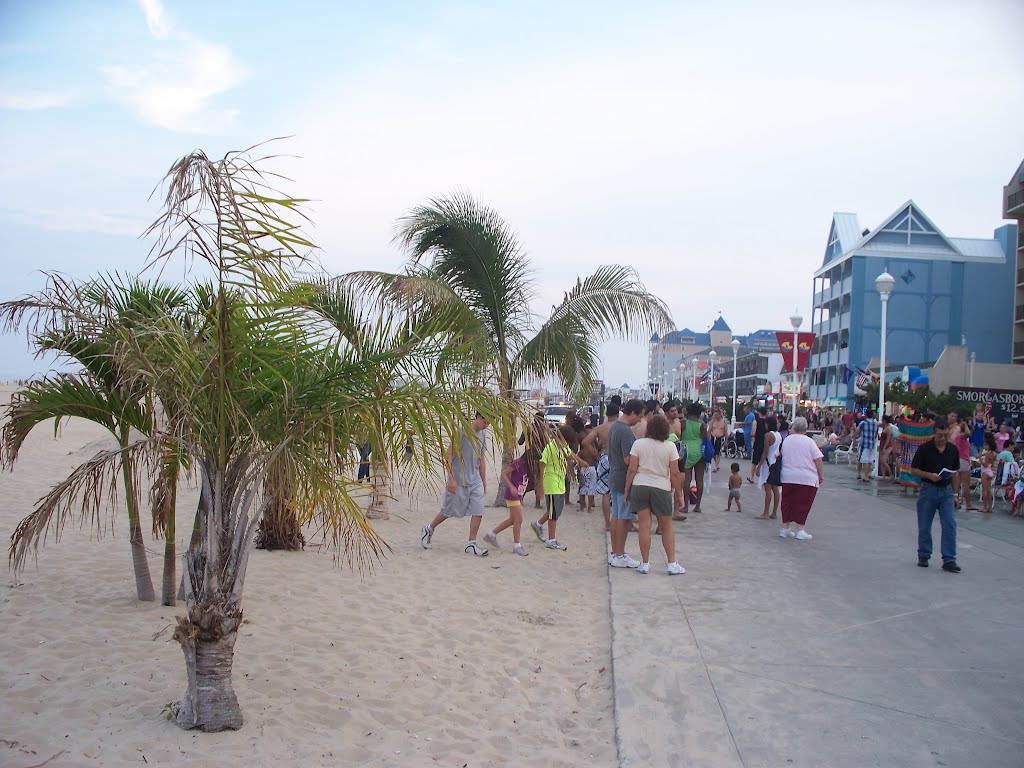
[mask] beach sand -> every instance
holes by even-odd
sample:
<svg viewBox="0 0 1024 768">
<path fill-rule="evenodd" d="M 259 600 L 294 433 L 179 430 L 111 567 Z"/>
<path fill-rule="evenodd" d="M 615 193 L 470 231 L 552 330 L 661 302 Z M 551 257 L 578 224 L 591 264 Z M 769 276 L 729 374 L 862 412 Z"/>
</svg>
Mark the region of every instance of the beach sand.
<svg viewBox="0 0 1024 768">
<path fill-rule="evenodd" d="M 215 734 L 182 731 L 161 714 L 166 704 L 180 699 L 185 688 L 183 655 L 171 636 L 173 618 L 183 610 L 135 600 L 125 513 L 101 539 L 90 528 L 69 527 L 58 543 L 51 538 L 17 578 L 9 574 L 0 601 L 2 703 L 0 707 L 0 766 L 30 766 L 57 755 L 48 766 L 276 764 L 358 766 L 614 765 L 616 761 L 611 688 L 609 607 L 605 537 L 599 509 L 590 515 L 569 506 L 558 533 L 568 552 L 546 551 L 527 529 L 523 538 L 530 557 L 513 556 L 509 531 L 499 537 L 504 548 L 483 559 L 464 554 L 467 521 L 449 521 L 436 532 L 431 552 L 421 549 L 418 530 L 437 511 L 438 497 L 424 493 L 390 502 L 392 517 L 376 526 L 395 551 L 368 576 L 337 567 L 329 549 L 253 554 L 245 587 L 245 621 L 235 648 L 234 684 L 246 723 L 240 731 Z M 41 425 L 29 436 L 13 472 L 0 474 L 0 527 L 5 541 L 36 500 L 78 464 L 113 441 L 99 426 L 71 419 L 55 440 L 51 426 Z M 184 552 L 197 492 L 183 486 L 178 504 L 177 551 Z M 143 523 L 154 585 L 159 594 L 163 542 L 151 536 L 147 511 Z M 487 508 L 481 534 L 505 516 L 502 509 Z M 527 519 L 534 515 L 531 493 L 525 508 Z M 9 401 L 10 387 L 0 390 L 0 403 Z M 488 498 L 498 482 L 492 468 Z"/>
</svg>

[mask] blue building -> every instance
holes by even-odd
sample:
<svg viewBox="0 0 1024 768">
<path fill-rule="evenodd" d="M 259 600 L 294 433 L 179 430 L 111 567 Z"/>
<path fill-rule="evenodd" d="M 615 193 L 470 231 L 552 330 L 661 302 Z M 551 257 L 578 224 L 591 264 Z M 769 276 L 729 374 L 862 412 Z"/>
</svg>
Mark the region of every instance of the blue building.
<svg viewBox="0 0 1024 768">
<path fill-rule="evenodd" d="M 817 335 L 808 370 L 809 398 L 824 404 L 853 404 L 855 379 L 846 371 L 865 367 L 880 354 L 881 301 L 873 280 L 885 270 L 897 280 L 887 307 L 887 369 L 934 363 L 946 345 L 967 344 L 979 363 L 1009 363 L 1011 359 L 1014 303 L 1016 224 L 999 227 L 991 239 L 946 237 L 913 201 L 906 202 L 873 231 L 861 230 L 856 213 L 834 213 L 822 267 L 815 272 L 812 329 Z"/>
</svg>

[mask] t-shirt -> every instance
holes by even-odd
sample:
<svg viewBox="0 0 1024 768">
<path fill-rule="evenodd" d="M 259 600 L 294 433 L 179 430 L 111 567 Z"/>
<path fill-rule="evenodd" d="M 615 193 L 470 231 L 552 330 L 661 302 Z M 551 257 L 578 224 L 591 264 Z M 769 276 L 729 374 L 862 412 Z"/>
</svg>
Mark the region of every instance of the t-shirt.
<svg viewBox="0 0 1024 768">
<path fill-rule="evenodd" d="M 786 484 L 792 484 L 818 487 L 818 473 L 815 460 L 824 456 L 814 441 L 807 434 L 789 434 L 781 446 L 781 453 L 783 460 L 781 475 L 781 483 Z"/>
<path fill-rule="evenodd" d="M 912 468 L 930 472 L 937 473 L 944 468 L 951 470 L 955 473 L 959 471 L 960 462 L 958 449 L 951 443 L 947 442 L 944 452 L 939 452 L 933 439 L 920 446 L 915 453 L 912 463 Z M 918 478 L 925 484 L 935 487 L 947 487 L 951 484 L 954 474 L 946 474 L 941 477 L 937 483 L 925 478 Z"/>
<path fill-rule="evenodd" d="M 483 483 L 480 474 L 480 457 L 484 455 L 485 443 L 485 437 L 483 432 L 470 431 L 461 436 L 459 451 L 453 452 L 452 463 L 452 472 L 457 484 L 466 487 Z"/>
<path fill-rule="evenodd" d="M 503 496 L 506 501 L 521 501 L 527 486 L 528 473 L 526 463 L 522 457 L 514 460 L 510 466 L 511 470 L 509 481 L 517 490 L 514 494 L 508 487 L 508 485 L 503 483 Z"/>
<path fill-rule="evenodd" d="M 969 434 L 967 435 L 959 432 L 951 439 L 957 448 L 959 459 L 969 461 L 970 459 L 970 443 Z"/>
<path fill-rule="evenodd" d="M 543 476 L 544 494 L 556 495 L 566 493 L 566 474 L 568 461 L 571 451 L 568 446 L 560 446 L 556 440 L 552 439 L 547 445 L 542 453 L 540 460 L 544 466 Z"/>
<path fill-rule="evenodd" d="M 701 429 L 701 422 L 692 420 L 688 418 L 683 421 L 683 433 L 682 442 L 686 448 L 686 468 L 690 469 L 703 459 Z"/>
<path fill-rule="evenodd" d="M 994 439 L 996 443 L 998 451 L 1002 451 L 1010 438 L 1009 433 L 1004 433 L 998 432 L 994 434 Z"/>
<path fill-rule="evenodd" d="M 841 421 L 842 425 L 848 427 L 852 428 L 854 424 L 855 419 L 853 413 L 846 413 L 841 417 Z"/>
<path fill-rule="evenodd" d="M 677 461 L 677 452 L 673 445 L 667 441 L 660 441 L 649 438 L 642 438 L 635 441 L 631 448 L 630 455 L 638 457 L 638 468 L 633 480 L 633 485 L 647 486 L 671 491 L 670 472 L 672 463 Z"/>
<path fill-rule="evenodd" d="M 984 438 L 985 424 L 983 420 L 972 420 L 971 425 L 972 430 L 970 437 L 970 443 L 972 446 L 979 447 L 983 446 L 984 442 Z"/>
<path fill-rule="evenodd" d="M 997 461 L 1010 462 L 1015 461 L 1013 455 L 1010 451 L 1006 450 L 1001 450 L 997 455 Z"/>
<path fill-rule="evenodd" d="M 866 418 L 859 424 L 859 445 L 860 451 L 874 449 L 878 440 L 879 430 L 879 423 L 874 419 Z"/>
<path fill-rule="evenodd" d="M 626 462 L 630 454 L 631 449 L 636 439 L 631 428 L 620 419 L 611 425 L 608 435 L 608 447 L 607 452 L 609 463 L 608 485 L 611 492 L 621 494 L 625 492 L 625 484 L 627 469 Z"/>
<path fill-rule="evenodd" d="M 744 421 L 743 431 L 748 443 L 749 442 L 753 427 L 754 422 L 756 417 L 753 412 L 746 414 Z"/>
</svg>

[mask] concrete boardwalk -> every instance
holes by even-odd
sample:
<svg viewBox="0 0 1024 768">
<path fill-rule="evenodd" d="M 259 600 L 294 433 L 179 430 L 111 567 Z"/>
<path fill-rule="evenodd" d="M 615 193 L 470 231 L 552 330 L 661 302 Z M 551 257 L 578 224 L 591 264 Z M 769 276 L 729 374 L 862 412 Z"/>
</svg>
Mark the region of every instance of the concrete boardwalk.
<svg viewBox="0 0 1024 768">
<path fill-rule="evenodd" d="M 755 486 L 744 486 L 744 513 L 724 513 L 725 462 L 702 513 L 676 525 L 685 576 L 667 577 L 659 536 L 653 539 L 650 576 L 626 569 L 610 569 L 614 687 L 619 758 L 622 766 L 766 767 L 961 766 L 1024 766 L 1024 519 L 961 512 L 958 558 L 964 572 L 956 575 L 941 571 L 937 519 L 931 568 L 917 568 L 914 501 L 890 486 L 856 484 L 851 467 L 830 465 L 807 526 L 815 538 L 808 542 L 779 538 L 777 521 L 756 521 L 763 498 Z M 635 536 L 630 536 L 626 551 L 638 555 Z"/>
</svg>

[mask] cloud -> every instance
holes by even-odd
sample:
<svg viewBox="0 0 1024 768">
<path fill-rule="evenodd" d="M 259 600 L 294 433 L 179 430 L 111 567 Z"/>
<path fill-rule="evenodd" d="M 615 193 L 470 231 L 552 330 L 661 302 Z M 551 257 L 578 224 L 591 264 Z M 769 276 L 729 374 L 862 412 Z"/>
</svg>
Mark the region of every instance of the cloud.
<svg viewBox="0 0 1024 768">
<path fill-rule="evenodd" d="M 32 91 L 14 92 L 0 89 L 0 109 L 7 109 L 23 111 L 36 111 L 64 107 L 76 99 L 78 93 L 70 90 L 48 91 Z"/>
<path fill-rule="evenodd" d="M 228 132 L 238 115 L 238 110 L 215 107 L 215 97 L 228 91 L 244 79 L 245 71 L 227 46 L 209 42 L 176 27 L 167 17 L 159 0 L 140 0 L 149 30 L 157 42 L 152 60 L 144 65 L 116 65 L 102 68 L 114 97 L 134 110 L 145 122 L 173 131 L 208 134 L 220 134 Z"/>
</svg>

